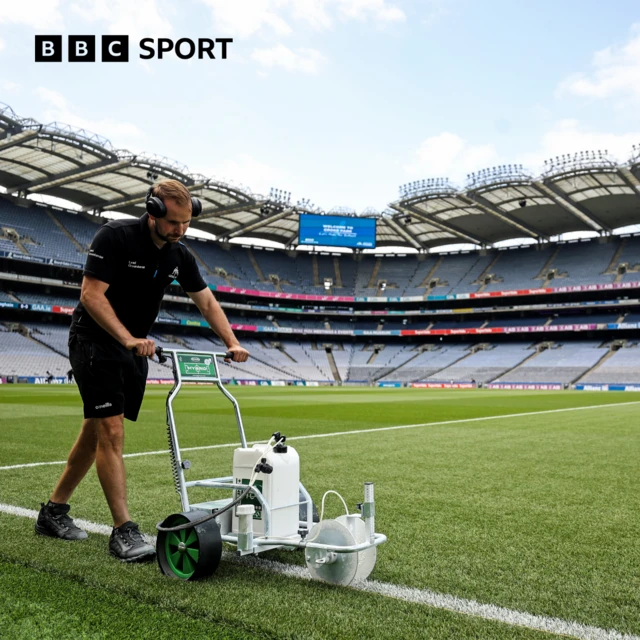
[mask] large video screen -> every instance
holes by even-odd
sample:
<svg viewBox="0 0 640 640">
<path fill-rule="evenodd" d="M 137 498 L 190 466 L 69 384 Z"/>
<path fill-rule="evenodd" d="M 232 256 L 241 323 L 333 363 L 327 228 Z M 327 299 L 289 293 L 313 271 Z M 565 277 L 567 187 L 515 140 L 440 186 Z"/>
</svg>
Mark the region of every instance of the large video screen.
<svg viewBox="0 0 640 640">
<path fill-rule="evenodd" d="M 308 214 L 299 214 L 299 244 L 304 245 L 330 246 L 358 248 L 376 248 L 376 219 L 339 216 Z"/>
</svg>

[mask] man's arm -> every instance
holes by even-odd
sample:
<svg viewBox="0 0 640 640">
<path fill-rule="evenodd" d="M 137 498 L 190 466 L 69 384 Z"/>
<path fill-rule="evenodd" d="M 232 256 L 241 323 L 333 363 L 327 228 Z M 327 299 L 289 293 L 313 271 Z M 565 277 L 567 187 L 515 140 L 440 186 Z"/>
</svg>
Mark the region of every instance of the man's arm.
<svg viewBox="0 0 640 640">
<path fill-rule="evenodd" d="M 110 285 L 93 277 L 84 274 L 81 291 L 80 300 L 87 311 L 96 322 L 115 339 L 129 350 L 135 350 L 136 354 L 142 356 L 152 356 L 155 352 L 155 344 L 153 340 L 133 337 L 119 319 L 105 294 Z"/>
<path fill-rule="evenodd" d="M 228 351 L 232 353 L 234 362 L 244 362 L 248 359 L 249 355 L 248 351 L 240 346 L 239 342 L 233 332 L 226 316 L 224 312 L 215 298 L 211 290 L 207 287 L 198 292 L 186 292 L 198 307 L 203 316 L 215 333 L 222 339 L 226 346 Z"/>
</svg>

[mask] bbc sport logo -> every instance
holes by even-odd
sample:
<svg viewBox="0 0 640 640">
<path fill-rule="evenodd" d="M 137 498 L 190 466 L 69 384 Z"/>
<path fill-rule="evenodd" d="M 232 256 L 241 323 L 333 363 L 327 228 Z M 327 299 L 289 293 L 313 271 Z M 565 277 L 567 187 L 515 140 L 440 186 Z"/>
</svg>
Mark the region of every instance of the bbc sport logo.
<svg viewBox="0 0 640 640">
<path fill-rule="evenodd" d="M 174 42 L 171 38 L 142 38 L 139 43 L 139 58 L 146 60 L 156 58 L 161 60 L 172 55 L 183 60 L 194 58 L 203 59 L 227 59 L 227 49 L 229 44 L 233 42 L 233 38 L 199 38 L 195 40 L 188 38 L 181 38 Z M 96 35 L 69 35 L 67 39 L 67 62 L 96 62 Z M 129 35 L 102 35 L 100 39 L 101 62 L 128 62 L 130 50 Z M 35 35 L 35 62 L 63 62 L 63 35 Z"/>
</svg>

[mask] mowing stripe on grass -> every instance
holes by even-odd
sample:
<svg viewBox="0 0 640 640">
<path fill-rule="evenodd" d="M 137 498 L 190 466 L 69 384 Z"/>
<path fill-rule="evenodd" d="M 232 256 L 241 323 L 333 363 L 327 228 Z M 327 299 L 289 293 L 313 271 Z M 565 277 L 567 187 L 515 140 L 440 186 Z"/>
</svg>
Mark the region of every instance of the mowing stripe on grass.
<svg viewBox="0 0 640 640">
<path fill-rule="evenodd" d="M 288 441 L 331 437 L 396 430 L 410 429 L 428 426 L 439 426 L 486 421 L 566 412 L 634 405 L 640 404 L 640 400 L 621 403 L 615 403 L 530 412 L 470 418 L 436 422 L 430 422 L 396 426 L 380 427 L 365 429 L 287 437 Z M 0 466 L 0 471 L 7 470 L 52 465 L 59 465 L 66 464 L 66 461 L 52 461 L 20 464 L 16 465 Z M 235 447 L 240 447 L 240 442 L 183 448 L 179 449 L 183 452 Z M 168 450 L 162 450 L 124 454 L 125 458 L 167 454 Z M 266 443 L 262 440 L 248 443 L 249 444 Z"/>
<path fill-rule="evenodd" d="M 426 589 L 411 588 L 377 581 L 362 581 L 351 584 L 349 588 L 386 597 L 458 613 L 501 623 L 583 640 L 640 640 L 640 636 L 622 633 L 615 630 L 596 627 L 552 617 L 537 615 L 479 602 L 447 594 L 442 594 Z M 251 556 L 239 558 L 233 553 L 224 551 L 223 556 L 224 561 L 253 567 L 281 575 L 298 579 L 313 580 L 306 568 Z M 0 512 L 35 520 L 38 514 L 35 510 L 0 503 Z M 113 528 L 109 526 L 75 518 L 75 523 L 83 529 L 91 533 L 110 535 Z M 155 545 L 155 537 L 144 535 L 145 539 Z"/>
</svg>

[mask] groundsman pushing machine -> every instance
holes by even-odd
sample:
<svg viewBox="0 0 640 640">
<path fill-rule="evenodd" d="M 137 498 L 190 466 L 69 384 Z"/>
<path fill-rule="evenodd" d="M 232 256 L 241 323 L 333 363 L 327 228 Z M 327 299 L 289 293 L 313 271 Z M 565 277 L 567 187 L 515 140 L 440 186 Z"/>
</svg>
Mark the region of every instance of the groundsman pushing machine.
<svg viewBox="0 0 640 640">
<path fill-rule="evenodd" d="M 232 357 L 224 353 L 163 349 L 159 347 L 155 351 L 161 363 L 171 359 L 175 384 L 168 395 L 166 405 L 168 440 L 175 486 L 182 505 L 182 512 L 170 515 L 157 525 L 157 560 L 164 575 L 185 580 L 192 580 L 212 576 L 221 560 L 223 542 L 235 545 L 239 557 L 279 548 L 304 548 L 307 567 L 313 578 L 336 584 L 347 585 L 354 581 L 367 579 L 375 564 L 377 546 L 386 541 L 386 536 L 375 531 L 374 483 L 364 483 L 364 503 L 358 504 L 358 513 L 350 513 L 342 497 L 333 490 L 325 493 L 319 518 L 308 492 L 300 482 L 300 466 L 298 454 L 286 441 L 286 437 L 276 431 L 266 443 L 247 445 L 240 409 L 237 401 L 222 384 L 216 359 Z M 192 467 L 190 462 L 182 458 L 172 404 L 184 382 L 214 383 L 233 404 L 241 445 L 233 454 L 233 476 L 186 481 L 184 472 Z M 192 504 L 187 491 L 191 487 L 231 490 L 233 497 Z M 325 497 L 332 493 L 339 496 L 345 508 L 345 514 L 333 520 L 323 518 Z"/>
</svg>

